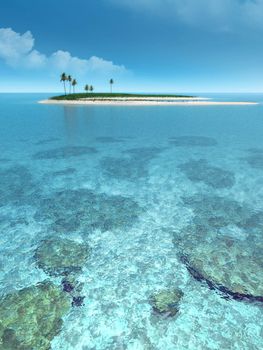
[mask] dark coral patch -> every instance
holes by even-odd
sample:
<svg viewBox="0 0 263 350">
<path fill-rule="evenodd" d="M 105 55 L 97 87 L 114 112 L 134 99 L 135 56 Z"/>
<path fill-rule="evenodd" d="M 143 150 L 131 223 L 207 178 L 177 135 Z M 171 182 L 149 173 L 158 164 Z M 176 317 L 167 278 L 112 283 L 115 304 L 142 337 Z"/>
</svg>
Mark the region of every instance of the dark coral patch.
<svg viewBox="0 0 263 350">
<path fill-rule="evenodd" d="M 70 147 L 62 147 L 49 150 L 41 151 L 33 155 L 33 159 L 39 160 L 44 159 L 64 159 L 68 158 L 81 156 L 86 155 L 94 154 L 98 151 L 96 149 L 92 147 L 80 146 L 72 146 Z"/>
<path fill-rule="evenodd" d="M 52 175 L 55 176 L 62 176 L 71 175 L 75 173 L 76 173 L 76 169 L 71 167 L 61 170 L 52 172 Z"/>
<path fill-rule="evenodd" d="M 104 174 L 115 179 L 128 180 L 126 181 L 139 179 L 148 176 L 148 170 L 145 163 L 129 158 L 122 158 L 106 157 L 101 160 L 100 164 L 103 170 Z"/>
<path fill-rule="evenodd" d="M 144 210 L 135 201 L 130 198 L 119 196 L 109 196 L 105 194 L 99 194 L 86 189 L 82 189 L 78 190 L 67 190 L 55 193 L 48 198 L 40 200 L 39 207 L 35 215 L 35 220 L 48 220 L 55 231 L 60 232 L 70 232 L 82 229 L 87 232 L 91 230 L 98 229 L 105 231 L 117 228 L 122 228 L 131 226 L 134 222 Z"/>
<path fill-rule="evenodd" d="M 245 160 L 252 168 L 259 169 L 263 169 L 263 153 L 259 153 L 257 154 L 253 154 L 242 158 L 242 160 Z"/>
<path fill-rule="evenodd" d="M 72 305 L 72 307 L 76 306 L 77 307 L 83 306 L 84 304 L 84 302 L 85 296 L 76 296 L 78 297 L 73 297 L 71 305 Z"/>
<path fill-rule="evenodd" d="M 122 152 L 126 157 L 118 158 L 110 157 L 106 157 L 102 159 L 100 163 L 104 173 L 106 175 L 113 178 L 126 180 L 129 181 L 135 181 L 139 179 L 144 178 L 148 176 L 149 166 L 149 162 L 160 154 L 164 149 L 155 147 L 147 147 L 143 148 L 135 148 L 126 150 Z"/>
<path fill-rule="evenodd" d="M 68 239 L 53 238 L 42 241 L 35 253 L 35 257 L 38 267 L 44 270 L 48 275 L 53 276 L 66 276 L 70 274 L 75 274 L 81 272 L 82 267 L 85 263 L 89 256 L 90 249 L 87 245 L 82 243 L 78 243 Z"/>
<path fill-rule="evenodd" d="M 125 150 L 121 153 L 128 155 L 133 159 L 136 160 L 145 161 L 149 161 L 156 157 L 162 152 L 166 149 L 163 148 L 155 147 L 141 147 L 137 148 L 134 148 Z"/>
<path fill-rule="evenodd" d="M 211 165 L 204 159 L 198 160 L 191 160 L 183 164 L 179 165 L 179 169 L 187 176 L 187 178 L 193 182 L 202 182 L 209 186 L 210 186 L 216 189 L 225 188 L 231 188 L 235 182 L 235 178 L 234 174 L 230 171 L 219 168 Z"/>
<path fill-rule="evenodd" d="M 225 226 L 233 224 L 239 226 L 245 225 L 248 219 L 251 218 L 254 212 L 246 205 L 226 197 L 203 194 L 204 195 L 196 195 L 182 198 L 184 204 L 191 208 L 196 216 L 196 220 L 198 220 L 210 226 L 219 228 Z"/>
<path fill-rule="evenodd" d="M 26 202 L 30 195 L 32 195 L 36 190 L 31 174 L 26 167 L 17 165 L 0 171 L 0 206 L 5 205 L 9 203 L 17 203 L 17 204 L 21 203 Z"/>
<path fill-rule="evenodd" d="M 59 141 L 59 138 L 46 138 L 48 139 L 43 139 L 36 142 L 35 141 L 35 145 L 44 145 L 55 142 Z"/>
<path fill-rule="evenodd" d="M 170 143 L 175 146 L 178 147 L 208 147 L 215 146 L 217 145 L 217 141 L 214 139 L 210 137 L 198 136 L 182 136 L 180 137 L 174 137 L 170 138 Z"/>
</svg>

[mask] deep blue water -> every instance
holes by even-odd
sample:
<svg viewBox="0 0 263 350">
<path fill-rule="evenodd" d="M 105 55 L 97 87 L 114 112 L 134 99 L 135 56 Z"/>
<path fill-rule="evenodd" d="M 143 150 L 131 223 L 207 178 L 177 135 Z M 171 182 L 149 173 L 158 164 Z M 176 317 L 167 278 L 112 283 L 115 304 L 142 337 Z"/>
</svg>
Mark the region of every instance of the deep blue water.
<svg viewBox="0 0 263 350">
<path fill-rule="evenodd" d="M 235 106 L 71 106 L 37 104 L 37 101 L 47 98 L 48 94 L 0 94 L 0 291 L 1 301 L 13 311 L 21 304 L 22 315 L 15 321 L 0 311 L 4 326 L 0 326 L 0 348 L 8 349 L 24 345 L 29 349 L 110 349 L 148 350 L 247 349 L 262 349 L 263 345 L 263 236 L 263 95 L 204 95 L 217 100 L 232 101 L 258 101 L 259 105 Z M 29 303 L 19 291 L 38 284 L 48 279 L 74 305 L 60 315 L 58 311 L 51 310 L 48 317 L 58 317 L 47 333 L 47 345 L 38 341 L 28 314 Z M 34 312 L 38 308 L 38 323 L 41 330 L 46 316 L 40 307 L 31 303 Z M 29 340 L 19 333 L 19 322 L 25 324 L 23 317 L 27 319 Z M 44 303 L 59 306 L 59 301 L 51 295 Z M 174 290 L 180 294 L 180 300 L 169 299 Z M 7 336 L 6 329 L 12 329 L 16 337 Z M 157 306 L 164 302 L 163 310 Z"/>
</svg>

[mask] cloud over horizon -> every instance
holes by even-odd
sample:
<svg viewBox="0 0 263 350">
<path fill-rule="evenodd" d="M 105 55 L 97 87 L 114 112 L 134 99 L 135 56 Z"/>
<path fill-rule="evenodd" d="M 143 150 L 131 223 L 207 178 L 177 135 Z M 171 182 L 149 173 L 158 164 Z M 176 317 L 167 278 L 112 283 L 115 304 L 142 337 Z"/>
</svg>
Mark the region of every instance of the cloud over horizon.
<svg viewBox="0 0 263 350">
<path fill-rule="evenodd" d="M 263 29 L 263 0 L 179 0 L 111 0 L 112 3 L 120 6 L 129 8 L 135 11 L 143 12 L 147 15 L 152 15 L 175 19 L 189 25 L 201 27 L 211 26 L 210 30 L 229 31 L 234 31 L 239 30 L 242 28 L 259 28 Z"/>
<path fill-rule="evenodd" d="M 87 59 L 73 56 L 69 51 L 57 50 L 57 51 L 48 56 L 34 49 L 35 44 L 35 40 L 31 32 L 28 31 L 23 34 L 16 32 L 10 28 L 0 28 L 0 58 L 9 66 L 14 68 L 37 69 L 47 70 L 51 72 L 56 72 L 67 71 L 73 74 L 83 73 L 81 74 L 91 73 L 95 75 L 123 74 L 128 72 L 124 65 L 117 65 L 112 62 L 96 56 L 93 56 Z"/>
</svg>

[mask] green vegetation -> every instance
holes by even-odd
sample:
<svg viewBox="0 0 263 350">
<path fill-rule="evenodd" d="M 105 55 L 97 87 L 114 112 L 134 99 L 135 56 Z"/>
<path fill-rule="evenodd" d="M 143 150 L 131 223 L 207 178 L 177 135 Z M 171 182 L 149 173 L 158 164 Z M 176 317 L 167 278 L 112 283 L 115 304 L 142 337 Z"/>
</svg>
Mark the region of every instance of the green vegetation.
<svg viewBox="0 0 263 350">
<path fill-rule="evenodd" d="M 141 98 L 145 97 L 146 98 L 152 97 L 153 98 L 175 98 L 173 97 L 180 98 L 190 98 L 194 96 L 178 95 L 170 95 L 164 94 L 166 95 L 158 94 L 141 94 L 121 93 L 94 93 L 90 92 L 88 93 L 78 93 L 66 95 L 56 96 L 50 98 L 53 100 L 69 100 L 90 99 L 105 99 L 110 98 L 108 99 L 115 98 L 127 98 L 131 97 L 136 98 L 136 97 Z"/>
<path fill-rule="evenodd" d="M 112 93 L 112 87 L 115 82 L 112 78 L 109 80 L 110 88 L 110 93 L 93 93 L 94 87 L 91 85 L 86 84 L 84 87 L 85 93 L 75 93 L 75 87 L 77 84 L 77 80 L 73 79 L 71 75 L 67 75 L 65 72 L 60 75 L 60 82 L 63 82 L 64 91 L 64 95 L 51 97 L 50 99 L 55 100 L 68 100 L 91 99 L 97 99 L 95 100 L 103 99 L 105 100 L 115 98 L 168 98 L 192 98 L 193 96 L 180 95 L 158 94 L 143 94 L 121 93 Z M 69 84 L 69 94 L 67 94 L 66 83 L 67 81 Z M 73 88 L 73 93 L 71 93 L 71 88 Z"/>
<path fill-rule="evenodd" d="M 88 91 L 92 92 L 94 89 L 94 88 L 91 84 L 90 87 L 87 83 L 87 85 L 85 85 L 84 89 L 86 92 L 90 92 Z"/>
<path fill-rule="evenodd" d="M 69 74 L 67 79 L 69 83 L 69 93 L 71 94 L 72 80 L 71 74 L 70 76 Z"/>
<path fill-rule="evenodd" d="M 65 74 L 67 73 L 62 73 L 60 79 L 61 82 L 63 82 L 64 90 L 65 96 L 66 94 L 66 87 L 65 83 L 68 79 L 67 75 Z"/>
<path fill-rule="evenodd" d="M 73 92 L 75 95 L 75 87 L 77 84 L 76 78 L 75 80 L 74 78 L 71 84 L 73 88 Z"/>
<path fill-rule="evenodd" d="M 112 87 L 114 83 L 114 80 L 112 79 L 110 79 L 109 84 L 110 82 L 111 94 L 112 92 Z"/>
<path fill-rule="evenodd" d="M 70 76 L 72 75 L 67 75 L 65 72 L 61 74 L 60 78 L 60 82 L 63 82 L 64 89 L 64 93 L 65 95 L 67 94 L 66 83 L 67 81 L 69 84 L 69 94 L 71 94 L 71 89 L 73 86 L 73 93 L 75 93 L 75 86 L 77 85 L 77 81 Z"/>
</svg>

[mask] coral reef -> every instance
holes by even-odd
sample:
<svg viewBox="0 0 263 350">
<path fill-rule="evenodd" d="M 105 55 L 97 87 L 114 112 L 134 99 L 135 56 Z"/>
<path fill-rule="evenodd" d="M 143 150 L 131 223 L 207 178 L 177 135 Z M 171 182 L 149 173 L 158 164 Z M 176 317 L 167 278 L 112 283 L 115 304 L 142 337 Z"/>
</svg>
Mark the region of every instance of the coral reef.
<svg viewBox="0 0 263 350">
<path fill-rule="evenodd" d="M 248 153 L 249 154 L 244 157 L 241 158 L 242 161 L 246 161 L 252 168 L 257 169 L 263 169 L 263 149 L 261 148 L 251 148 L 247 150 Z"/>
<path fill-rule="evenodd" d="M 177 147 L 206 147 L 215 146 L 217 145 L 217 141 L 214 139 L 210 137 L 198 136 L 183 136 L 179 137 L 174 137 L 170 138 L 170 143 Z"/>
<path fill-rule="evenodd" d="M 90 249 L 87 245 L 82 243 L 78 243 L 68 239 L 53 238 L 42 241 L 35 253 L 35 258 L 37 262 L 38 267 L 44 270 L 48 275 L 53 276 L 66 276 L 73 273 L 73 274 L 81 272 L 82 267 L 85 263 L 89 256 Z"/>
<path fill-rule="evenodd" d="M 162 152 L 166 149 L 162 148 L 156 147 L 140 147 L 138 148 L 134 148 L 125 150 L 121 153 L 129 155 L 132 159 L 135 159 L 143 161 L 141 162 L 148 161 L 149 161 L 156 157 Z"/>
<path fill-rule="evenodd" d="M 36 160 L 47 159 L 63 159 L 85 155 L 93 154 L 97 152 L 95 148 L 83 146 L 73 146 L 69 147 L 63 147 L 42 151 L 40 151 L 34 154 L 32 158 Z"/>
<path fill-rule="evenodd" d="M 202 182 L 209 186 L 210 186 L 216 189 L 225 188 L 231 188 L 235 182 L 235 178 L 234 174 L 230 171 L 219 168 L 211 165 L 204 159 L 198 160 L 191 160 L 183 164 L 179 165 L 179 169 L 187 176 L 187 178 L 193 182 Z"/>
<path fill-rule="evenodd" d="M 128 158 L 120 158 L 106 157 L 101 160 L 100 164 L 103 170 L 104 174 L 108 176 L 116 179 L 132 181 L 148 176 L 148 171 L 147 166 L 143 162 Z"/>
<path fill-rule="evenodd" d="M 104 174 L 110 177 L 123 180 L 134 181 L 148 176 L 148 168 L 149 162 L 165 149 L 161 148 L 153 147 L 146 147 L 144 148 L 135 148 L 126 150 L 122 152 L 126 157 L 118 158 L 110 157 L 106 157 L 102 159 L 100 163 L 103 170 Z"/>
<path fill-rule="evenodd" d="M 52 172 L 52 175 L 55 176 L 62 176 L 74 174 L 76 171 L 76 169 L 71 167 L 67 168 L 66 168 L 62 170 Z"/>
<path fill-rule="evenodd" d="M 246 161 L 252 168 L 259 169 L 263 169 L 263 153 L 260 153 L 256 154 L 252 154 L 247 156 L 243 158 L 242 159 Z"/>
<path fill-rule="evenodd" d="M 244 204 L 238 202 L 229 198 L 220 196 L 203 194 L 201 195 L 196 195 L 182 198 L 184 205 L 185 205 L 191 208 L 196 216 L 195 221 L 196 223 L 200 222 L 203 226 L 207 226 L 219 228 L 224 226 L 231 225 L 236 225 L 241 227 L 247 223 L 249 219 L 251 219 L 254 212 L 251 208 Z"/>
<path fill-rule="evenodd" d="M 180 258 L 186 265 L 190 273 L 199 281 L 205 281 L 210 288 L 218 290 L 228 297 L 238 300 L 257 301 L 263 301 L 263 261 L 262 252 L 263 248 L 262 235 L 262 229 L 263 223 L 262 218 L 263 212 L 255 212 L 249 207 L 241 204 L 233 200 L 216 196 L 201 195 L 191 197 L 183 198 L 184 203 L 192 208 L 195 215 L 192 224 L 187 226 L 179 235 L 175 235 L 175 245 L 179 252 Z"/>
<path fill-rule="evenodd" d="M 89 233 L 90 230 L 97 229 L 105 231 L 117 228 L 123 228 L 131 226 L 134 222 L 144 210 L 132 199 L 120 196 L 109 196 L 105 194 L 99 194 L 86 189 L 68 190 L 54 193 L 51 197 L 43 199 L 39 202 L 39 207 L 35 215 L 35 220 L 48 220 L 55 231 L 64 233 L 69 232 L 76 231 L 81 229 Z"/>
<path fill-rule="evenodd" d="M 178 313 L 179 309 L 179 304 L 181 299 L 183 295 L 182 291 L 178 289 L 174 289 L 172 290 L 163 290 L 156 293 L 150 298 L 150 301 L 154 311 L 155 312 L 161 315 L 163 315 L 167 317 L 170 317 L 174 316 Z"/>
<path fill-rule="evenodd" d="M 55 142 L 59 141 L 59 138 L 55 138 L 51 137 L 52 138 L 43 139 L 38 141 L 33 144 L 37 145 L 44 145 Z"/>
<path fill-rule="evenodd" d="M 48 281 L 45 281 L 34 286 L 22 289 L 12 294 L 8 294 L 0 299 L 0 348 L 3 350 L 27 350 L 31 349 L 48 350 L 51 348 L 51 340 L 60 332 L 62 325 L 62 317 L 70 310 L 70 299 L 67 294 L 62 291 L 61 288 Z"/>
<path fill-rule="evenodd" d="M 34 184 L 32 178 L 31 174 L 26 167 L 17 165 L 1 170 L 0 171 L 0 206 L 7 205 L 5 204 L 12 203 L 19 204 L 25 202 L 28 198 L 36 189 Z"/>
</svg>

